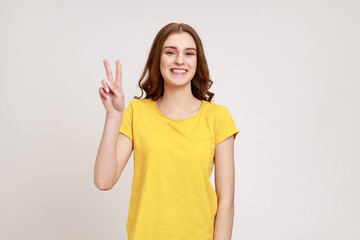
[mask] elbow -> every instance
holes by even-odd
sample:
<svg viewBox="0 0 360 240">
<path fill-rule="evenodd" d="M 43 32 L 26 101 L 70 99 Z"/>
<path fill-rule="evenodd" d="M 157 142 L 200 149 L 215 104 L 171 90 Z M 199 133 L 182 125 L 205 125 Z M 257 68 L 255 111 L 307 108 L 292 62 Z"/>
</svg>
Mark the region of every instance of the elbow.
<svg viewBox="0 0 360 240">
<path fill-rule="evenodd" d="M 98 182 L 95 181 L 95 185 L 99 190 L 104 191 L 108 191 L 112 189 L 113 185 L 106 184 Z"/>
<path fill-rule="evenodd" d="M 218 199 L 218 205 L 219 205 L 230 206 L 228 207 L 234 206 L 234 197 L 233 195 L 231 196 L 219 196 Z"/>
<path fill-rule="evenodd" d="M 102 191 L 108 191 L 112 189 L 112 187 L 105 187 L 107 186 L 103 187 L 101 186 L 99 187 L 97 186 L 98 189 Z"/>
</svg>

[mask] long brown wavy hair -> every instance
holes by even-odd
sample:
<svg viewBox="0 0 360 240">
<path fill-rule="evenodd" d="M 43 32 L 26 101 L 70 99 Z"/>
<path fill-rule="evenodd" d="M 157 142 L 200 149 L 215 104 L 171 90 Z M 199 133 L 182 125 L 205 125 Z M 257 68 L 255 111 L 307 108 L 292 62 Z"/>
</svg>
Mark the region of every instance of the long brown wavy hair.
<svg viewBox="0 0 360 240">
<path fill-rule="evenodd" d="M 191 82 L 191 90 L 194 97 L 200 100 L 205 100 L 210 102 L 215 94 L 208 90 L 212 85 L 213 83 L 209 75 L 209 71 L 203 48 L 201 40 L 195 30 L 189 25 L 182 23 L 169 23 L 160 30 L 153 41 L 151 49 L 143 72 L 138 83 L 141 90 L 141 94 L 140 97 L 135 96 L 134 99 L 140 99 L 143 95 L 144 90 L 146 94 L 145 98 L 150 98 L 155 101 L 163 95 L 164 89 L 164 80 L 160 71 L 160 59 L 162 51 L 162 47 L 165 41 L 170 34 L 175 33 L 187 32 L 192 36 L 196 44 L 197 52 L 197 66 L 195 74 Z"/>
</svg>

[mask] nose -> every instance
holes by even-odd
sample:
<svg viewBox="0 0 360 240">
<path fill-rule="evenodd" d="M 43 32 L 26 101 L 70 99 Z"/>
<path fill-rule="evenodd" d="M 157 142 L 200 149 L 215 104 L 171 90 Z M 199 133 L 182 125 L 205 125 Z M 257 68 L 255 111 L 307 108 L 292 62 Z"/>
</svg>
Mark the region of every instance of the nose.
<svg viewBox="0 0 360 240">
<path fill-rule="evenodd" d="M 178 54 L 175 60 L 175 64 L 176 63 L 180 65 L 183 64 L 183 55 L 182 54 Z"/>
</svg>

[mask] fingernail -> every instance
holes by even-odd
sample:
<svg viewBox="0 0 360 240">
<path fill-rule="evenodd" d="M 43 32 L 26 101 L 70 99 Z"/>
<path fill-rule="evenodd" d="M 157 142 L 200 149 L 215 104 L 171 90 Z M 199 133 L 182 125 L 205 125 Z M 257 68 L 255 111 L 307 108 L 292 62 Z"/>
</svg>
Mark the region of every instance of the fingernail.
<svg viewBox="0 0 360 240">
<path fill-rule="evenodd" d="M 107 91 L 105 92 L 109 92 L 109 88 L 104 89 Z"/>
<path fill-rule="evenodd" d="M 107 82 L 109 86 L 110 85 L 111 87 L 111 84 L 108 80 Z"/>
<path fill-rule="evenodd" d="M 107 99 L 111 99 L 110 98 L 107 94 L 106 97 Z"/>
</svg>

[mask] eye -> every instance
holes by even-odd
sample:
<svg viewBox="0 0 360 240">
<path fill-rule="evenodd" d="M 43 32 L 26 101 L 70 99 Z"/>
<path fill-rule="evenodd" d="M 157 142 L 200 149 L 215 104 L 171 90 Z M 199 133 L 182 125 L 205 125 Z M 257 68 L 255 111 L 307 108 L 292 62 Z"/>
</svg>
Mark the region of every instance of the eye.
<svg viewBox="0 0 360 240">
<path fill-rule="evenodd" d="M 170 52 L 166 52 L 166 54 L 170 54 L 170 55 L 174 53 L 175 52 L 168 51 Z"/>
<path fill-rule="evenodd" d="M 195 55 L 193 53 L 189 52 L 185 54 L 189 56 L 191 55 Z"/>
</svg>

